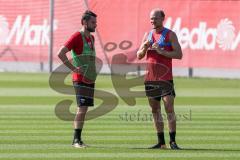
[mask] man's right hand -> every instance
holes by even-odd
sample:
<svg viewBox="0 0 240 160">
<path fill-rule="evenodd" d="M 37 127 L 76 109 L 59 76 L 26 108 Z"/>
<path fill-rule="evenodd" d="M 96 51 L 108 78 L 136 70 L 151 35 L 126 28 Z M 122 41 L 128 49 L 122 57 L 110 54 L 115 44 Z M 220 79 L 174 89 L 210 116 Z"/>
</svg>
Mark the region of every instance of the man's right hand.
<svg viewBox="0 0 240 160">
<path fill-rule="evenodd" d="M 147 38 L 148 34 L 149 33 L 145 33 L 145 34 L 140 47 L 138 51 L 137 52 L 137 57 L 139 60 L 143 58 L 145 55 L 147 51 L 151 44 L 150 43 Z"/>
<path fill-rule="evenodd" d="M 148 49 L 150 47 L 150 43 L 147 39 L 143 44 L 144 49 Z"/>
<path fill-rule="evenodd" d="M 82 69 L 81 71 L 80 67 L 75 67 L 75 69 L 73 71 L 74 73 L 83 74 Z"/>
</svg>

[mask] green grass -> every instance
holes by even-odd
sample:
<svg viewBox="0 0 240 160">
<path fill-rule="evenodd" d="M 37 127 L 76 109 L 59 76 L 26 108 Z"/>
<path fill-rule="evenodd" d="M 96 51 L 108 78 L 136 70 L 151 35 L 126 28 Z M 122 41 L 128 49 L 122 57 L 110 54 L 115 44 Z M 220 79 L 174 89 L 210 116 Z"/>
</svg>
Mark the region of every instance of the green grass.
<svg viewBox="0 0 240 160">
<path fill-rule="evenodd" d="M 236 160 L 240 159 L 240 80 L 212 79 L 199 79 L 175 78 L 175 86 L 177 95 L 175 105 L 178 120 L 177 141 L 183 150 L 179 151 L 165 150 L 151 150 L 145 149 L 156 142 L 156 138 L 150 112 L 146 98 L 137 98 L 137 102 L 135 106 L 129 106 L 115 93 L 109 76 L 99 76 L 97 80 L 96 89 L 103 90 L 115 94 L 119 100 L 119 104 L 113 111 L 95 119 L 87 121 L 84 128 L 83 137 L 85 142 L 91 146 L 86 149 L 76 149 L 71 147 L 72 133 L 72 122 L 59 120 L 55 114 L 55 105 L 62 100 L 67 99 L 75 101 L 74 95 L 67 95 L 56 92 L 49 87 L 48 82 L 49 74 L 7 73 L 0 73 L 0 159 L 61 159 L 112 159 L 116 160 L 129 159 L 181 159 L 200 160 L 205 159 Z M 166 141 L 168 142 L 169 138 L 166 124 L 165 129 Z M 74 102 L 70 109 L 74 113 L 76 103 Z M 97 99 L 95 108 L 102 102 Z M 69 77 L 66 81 L 69 85 L 71 81 Z"/>
</svg>

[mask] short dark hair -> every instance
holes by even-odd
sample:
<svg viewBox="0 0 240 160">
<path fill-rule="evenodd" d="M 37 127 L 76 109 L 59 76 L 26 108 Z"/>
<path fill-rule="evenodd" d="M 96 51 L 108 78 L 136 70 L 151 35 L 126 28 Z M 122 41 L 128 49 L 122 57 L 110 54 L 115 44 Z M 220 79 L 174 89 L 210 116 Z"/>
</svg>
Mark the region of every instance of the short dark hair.
<svg viewBox="0 0 240 160">
<path fill-rule="evenodd" d="M 96 17 L 98 16 L 93 12 L 89 10 L 87 10 L 83 13 L 81 21 L 82 25 L 84 20 L 88 21 L 91 17 L 91 16 Z"/>
</svg>

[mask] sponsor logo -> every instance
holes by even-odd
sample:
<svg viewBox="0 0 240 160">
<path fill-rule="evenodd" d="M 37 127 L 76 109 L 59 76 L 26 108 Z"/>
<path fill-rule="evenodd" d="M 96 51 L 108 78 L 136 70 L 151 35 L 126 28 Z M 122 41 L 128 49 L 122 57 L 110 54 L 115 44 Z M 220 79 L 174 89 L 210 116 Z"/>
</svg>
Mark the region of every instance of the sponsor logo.
<svg viewBox="0 0 240 160">
<path fill-rule="evenodd" d="M 35 46 L 39 45 L 43 46 L 45 45 L 49 45 L 49 37 L 50 27 L 49 23 L 47 19 L 43 19 L 43 20 L 42 24 L 32 24 L 31 21 L 31 16 L 29 15 L 24 16 L 20 15 L 18 15 L 13 23 L 14 24 L 10 27 L 6 17 L 2 15 L 0 15 L 0 45 L 8 45 L 10 44 L 21 45 Z M 54 20 L 54 30 L 58 29 L 57 28 L 57 22 L 58 21 Z"/>
<path fill-rule="evenodd" d="M 192 49 L 193 50 L 213 50 L 217 48 L 217 47 L 223 50 L 224 51 L 230 50 L 232 51 L 236 50 L 240 42 L 240 30 L 237 32 L 234 25 L 232 21 L 227 18 L 221 19 L 217 25 L 216 23 L 216 27 L 212 28 L 208 27 L 207 22 L 203 21 L 199 21 L 199 25 L 191 29 L 182 26 L 182 20 L 179 16 L 174 23 L 173 20 L 170 16 L 166 21 L 165 24 L 166 27 L 169 28 L 174 31 L 177 35 L 180 43 L 183 49 L 188 48 Z"/>
</svg>

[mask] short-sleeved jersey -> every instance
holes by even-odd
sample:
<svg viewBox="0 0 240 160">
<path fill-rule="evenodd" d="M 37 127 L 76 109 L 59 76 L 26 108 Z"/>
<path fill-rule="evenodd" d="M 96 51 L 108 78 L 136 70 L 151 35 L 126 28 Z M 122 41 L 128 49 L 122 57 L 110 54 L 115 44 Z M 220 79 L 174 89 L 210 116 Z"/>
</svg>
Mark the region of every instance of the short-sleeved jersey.
<svg viewBox="0 0 240 160">
<path fill-rule="evenodd" d="M 79 32 L 80 31 L 76 32 L 68 39 L 64 45 L 69 51 L 71 50 L 77 54 L 77 55 L 81 55 L 83 51 L 83 41 L 81 33 Z M 82 74 L 77 73 L 73 72 L 72 76 L 72 80 L 78 82 L 83 82 L 83 81 L 87 83 L 94 83 L 90 81 L 85 78 L 84 77 Z M 93 43 L 91 40 L 92 38 L 94 41 L 94 38 L 91 34 L 91 37 L 89 37 L 83 36 L 90 47 L 92 49 L 94 48 Z"/>
</svg>

